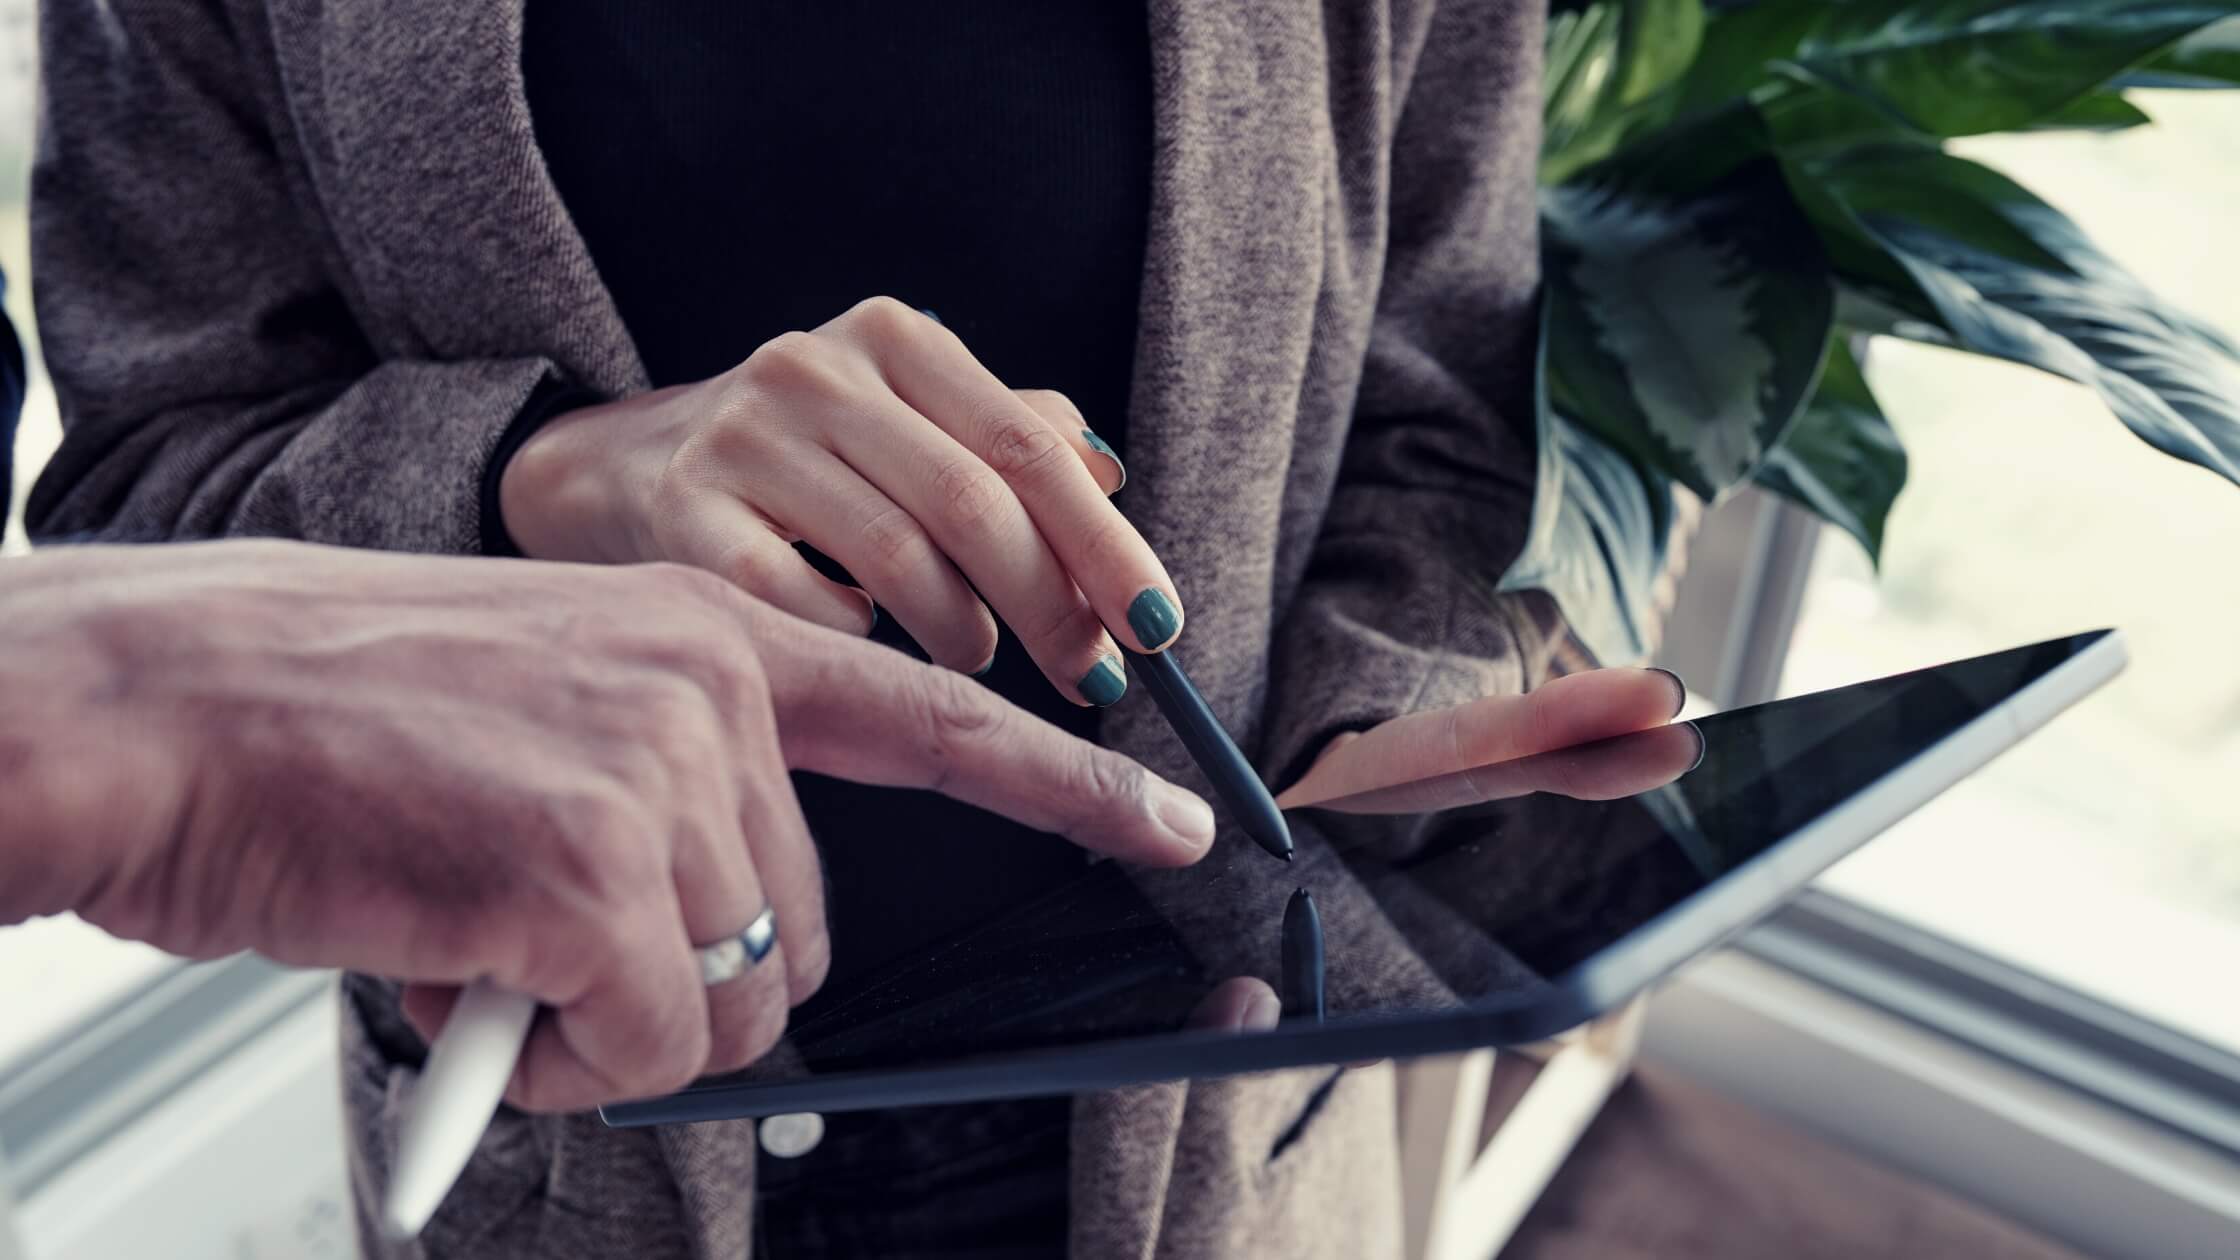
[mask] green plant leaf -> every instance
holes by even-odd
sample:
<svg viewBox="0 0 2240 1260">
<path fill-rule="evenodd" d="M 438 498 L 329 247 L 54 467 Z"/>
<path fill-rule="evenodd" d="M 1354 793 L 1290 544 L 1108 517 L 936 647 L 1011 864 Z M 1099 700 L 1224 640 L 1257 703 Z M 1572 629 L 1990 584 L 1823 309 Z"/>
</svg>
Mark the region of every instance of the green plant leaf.
<svg viewBox="0 0 2240 1260">
<path fill-rule="evenodd" d="M 1621 6 L 1620 68 L 1617 102 L 1620 106 L 1638 104 L 1678 79 L 1693 63 L 1701 46 L 1705 28 L 1705 14 L 1700 0 L 1624 0 Z"/>
<path fill-rule="evenodd" d="M 1617 76 L 1618 19 L 1608 4 L 1596 3 L 1551 15 L 1546 40 L 1544 79 L 1543 156 L 1565 153 L 1594 123 L 1614 90 L 1610 86 Z"/>
<path fill-rule="evenodd" d="M 1784 73 L 1768 81 L 1754 96 L 1754 102 L 1766 121 L 1776 147 L 1787 157 L 1797 158 L 1837 152 L 1861 143 L 1935 145 L 1937 140 L 1898 114 L 1864 98 Z"/>
<path fill-rule="evenodd" d="M 1658 616 L 1655 589 L 1664 565 L 1673 512 L 1671 484 L 1666 477 L 1648 473 L 1592 433 L 1557 414 L 1549 399 L 1547 320 L 1543 318 L 1536 392 L 1537 475 L 1531 523 L 1523 551 L 1496 583 L 1498 591 L 1543 590 L 1555 600 L 1575 634 L 1599 663 L 1612 664 L 1645 660 L 1654 646 Z"/>
<path fill-rule="evenodd" d="M 2240 19 L 2236 17 L 2199 30 L 2121 79 L 2123 86 L 2192 89 L 2229 89 L 2240 85 Z"/>
<path fill-rule="evenodd" d="M 2062 130 L 2119 131 L 2153 123 L 2153 119 L 2118 91 L 2100 91 L 2083 97 L 2029 124 L 2028 130 L 2039 131 Z"/>
<path fill-rule="evenodd" d="M 1684 112 L 1700 111 L 1749 94 L 1768 81 L 1773 64 L 1793 57 L 1806 38 L 1826 20 L 1825 3 L 1769 0 L 1763 3 L 1722 9 L 1709 15 L 1699 54 L 1674 87 L 1676 110 Z"/>
<path fill-rule="evenodd" d="M 1840 159 L 1813 164 L 1812 178 L 1833 204 L 1840 204 L 1865 234 L 1864 215 L 1917 221 L 1941 235 L 2020 263 L 2053 270 L 2091 283 L 2112 300 L 2145 310 L 2158 320 L 2230 357 L 2240 357 L 2240 346 L 2221 330 L 2164 301 L 2107 255 L 2069 218 L 2017 182 L 1980 163 L 1931 150 L 1884 148 L 1859 150 Z"/>
<path fill-rule="evenodd" d="M 2212 24 L 2240 13 L 2240 0 L 1866 0 L 1856 3 L 1814 5 L 1822 15 L 1801 37 L 1789 59 L 1799 73 L 1874 101 L 1936 136 L 1968 135 L 2026 127 L 2094 92 L 2132 67 Z"/>
<path fill-rule="evenodd" d="M 1607 156 L 1632 135 L 1668 120 L 1670 112 L 1654 97 L 1688 68 L 1700 45 L 1705 20 L 1700 0 L 1600 0 L 1594 3 L 1566 5 L 1551 13 L 1546 44 L 1542 162 L 1543 182 L 1559 182 L 1583 166 Z"/>
<path fill-rule="evenodd" d="M 1885 522 L 1906 477 L 1907 457 L 1898 437 L 1882 412 L 1847 342 L 1847 333 L 1840 327 L 1830 346 L 1827 364 L 1813 398 L 1802 416 L 1754 474 L 1757 483 L 1797 503 L 1854 537 L 1878 567 Z"/>
<path fill-rule="evenodd" d="M 2155 447 L 2240 483 L 2240 348 L 2216 329 L 2167 305 L 2093 246 L 2074 223 L 2012 181 L 1974 162 L 1935 152 L 1887 150 L 1828 165 L 1828 188 L 1913 276 L 1959 347 L 2041 368 L 2092 387 L 2128 427 Z M 1940 214 L 1908 213 L 1888 193 L 1899 185 L 1908 190 L 1905 203 L 1918 209 L 1942 198 Z M 2029 251 L 2012 248 L 2016 236 L 2028 239 Z"/>
<path fill-rule="evenodd" d="M 2070 271 L 2069 263 L 2013 213 L 2018 195 L 2053 213 L 2034 197 L 1990 169 L 1932 148 L 1881 146 L 1855 149 L 1828 160 L 1803 163 L 1807 178 L 1830 195 L 1856 222 L 1871 217 L 1917 223 L 1970 245 L 2034 267 Z"/>
<path fill-rule="evenodd" d="M 1749 106 L 1738 105 L 1672 129 L 1661 144 L 1633 149 L 1562 186 L 1542 190 L 1542 221 L 1546 284 L 1547 377 L 1554 407 L 1648 470 L 1674 477 L 1708 500 L 1746 478 L 1800 410 L 1818 373 L 1832 322 L 1833 286 L 1812 225 L 1791 199 L 1762 121 Z"/>
<path fill-rule="evenodd" d="M 2240 37 L 2204 29 L 2240 13 L 2240 0 L 1772 0 L 1712 15 L 1701 54 L 1673 91 L 1681 113 L 1757 91 L 1781 72 L 1859 96 L 1931 135 L 1952 136 L 2025 128 L 2098 90 L 2142 62 L 2159 76 L 2230 80 L 2240 59 Z"/>
</svg>

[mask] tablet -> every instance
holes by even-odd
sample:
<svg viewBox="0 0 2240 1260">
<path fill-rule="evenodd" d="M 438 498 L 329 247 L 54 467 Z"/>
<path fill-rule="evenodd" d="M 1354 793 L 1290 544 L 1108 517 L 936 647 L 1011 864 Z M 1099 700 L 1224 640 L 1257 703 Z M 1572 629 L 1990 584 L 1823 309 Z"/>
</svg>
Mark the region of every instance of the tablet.
<svg viewBox="0 0 2240 1260">
<path fill-rule="evenodd" d="M 1103 860 L 944 941 L 816 995 L 775 1050 L 753 1066 L 664 1097 L 603 1108 L 608 1124 L 635 1125 L 1065 1093 L 1161 1080 L 1539 1042 L 1607 1011 L 1772 911 L 1821 870 L 1959 780 L 2118 672 L 2126 659 L 2119 634 L 2103 630 L 1357 796 L 1290 814 L 1300 858 L 1286 866 L 1232 835 L 1195 868 L 1150 872 Z"/>
</svg>

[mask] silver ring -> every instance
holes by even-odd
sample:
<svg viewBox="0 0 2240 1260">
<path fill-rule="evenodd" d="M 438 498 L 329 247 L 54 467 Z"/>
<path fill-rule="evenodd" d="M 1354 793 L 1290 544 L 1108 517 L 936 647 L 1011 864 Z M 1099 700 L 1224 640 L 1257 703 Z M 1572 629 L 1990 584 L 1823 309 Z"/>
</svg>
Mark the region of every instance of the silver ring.
<svg viewBox="0 0 2240 1260">
<path fill-rule="evenodd" d="M 696 950 L 704 985 L 711 987 L 733 980 L 744 974 L 768 955 L 776 943 L 774 906 L 766 906 L 760 914 L 736 935 L 717 944 Z"/>
</svg>

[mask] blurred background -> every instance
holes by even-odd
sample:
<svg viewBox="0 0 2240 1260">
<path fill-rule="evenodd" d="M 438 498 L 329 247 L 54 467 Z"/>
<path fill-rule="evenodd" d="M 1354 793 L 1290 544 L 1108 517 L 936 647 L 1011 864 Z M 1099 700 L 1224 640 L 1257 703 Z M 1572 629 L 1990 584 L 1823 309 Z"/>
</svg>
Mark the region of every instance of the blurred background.
<svg viewBox="0 0 2240 1260">
<path fill-rule="evenodd" d="M 2129 636 L 2133 665 L 2114 683 L 1830 873 L 1819 883 L 1829 915 L 1852 908 L 1958 950 L 1971 974 L 2062 1007 L 2073 995 L 2136 1019 L 2122 1036 L 2188 1063 L 2225 1063 L 2198 1050 L 2240 1054 L 2240 635 L 2240 489 L 2142 446 L 2087 390 L 2019 367 L 1883 339 L 1868 354 L 1867 373 L 1912 457 L 1912 476 L 1890 520 L 1879 574 L 1845 535 L 1809 526 L 1782 635 L 1699 621 L 1675 627 L 1674 655 L 1689 656 L 1688 634 L 1778 653 L 1747 664 L 1791 695 L 2110 624 Z M 192 1080 L 115 1101 L 101 1117 L 30 1130 L 49 1147 L 16 1153 L 22 1229 L 37 1256 L 314 1256 L 347 1254 L 323 1007 L 266 996 L 222 1020 L 164 1024 L 163 1038 L 228 1038 Z M 2101 245 L 2159 293 L 2240 339 L 2240 249 L 2231 244 L 2240 191 L 2240 93 L 2134 92 L 2157 125 L 2111 135 L 2071 132 L 1957 141 L 1952 148 L 2014 175 L 2078 220 Z M 135 1009 L 160 1022 L 182 1000 L 177 962 L 61 917 L 0 930 L 0 1114 L 39 1065 L 123 1051 Z M 58 438 L 52 394 L 39 370 L 24 215 L 36 75 L 31 0 L 0 0 L 0 264 L 10 280 L 5 303 L 34 364 L 29 404 L 17 445 L 16 506 Z M 2004 1179 L 1956 1180 L 1916 1133 L 1871 1137 L 1856 1116 L 1814 1112 L 1806 1083 L 1789 1090 L 1772 1072 L 1753 1103 L 1886 1165 L 1899 1164 L 2099 1254 L 2194 1254 L 2187 1248 L 2107 1246 L 2062 1198 L 2099 1204 L 2087 1175 L 2051 1156 Z M 1734 1094 L 1751 1088 L 1714 1064 L 1750 1019 L 1738 990 L 1712 979 L 1652 1010 L 1647 1054 Z M 2240 1220 L 2229 1161 L 2200 1163 L 2216 1146 L 2196 1135 L 2133 1168 L 2163 1159 L 2182 1202 Z M 164 1154 L 104 1163 L 104 1151 L 160 1133 Z M 2199 1254 L 2240 1255 L 2229 1235 L 2201 1235 Z M 1761 604 L 1731 600 L 1720 614 L 1731 621 L 1762 614 Z M 2134 1118 L 2156 1108 L 2134 1098 L 2115 1109 Z M 10 517 L 5 546 L 22 549 L 20 519 Z M 207 986 L 189 1004 L 202 1011 L 218 1000 Z M 2128 1131 L 2095 1119 L 2097 1141 Z"/>
<path fill-rule="evenodd" d="M 2227 980 L 2240 949 L 2240 660 L 2240 488 L 2142 446 L 2089 390 L 2024 368 L 1882 338 L 1868 360 L 1868 375 L 1911 455 L 1911 476 L 1892 516 L 1879 577 L 1848 537 L 1822 530 L 1781 680 L 1781 694 L 1809 691 L 2084 629 L 2118 625 L 2133 648 L 2129 670 L 2098 695 L 1829 874 L 1824 885 L 2240 1050 L 2240 1007 Z M 2230 93 L 2136 92 L 2157 125 L 2115 135 L 2053 134 L 1956 141 L 1953 150 L 2006 171 L 2061 208 L 2154 290 L 2231 334 L 2240 334 L 2240 250 L 2231 241 L 2234 206 L 2240 206 L 2240 100 Z"/>
</svg>

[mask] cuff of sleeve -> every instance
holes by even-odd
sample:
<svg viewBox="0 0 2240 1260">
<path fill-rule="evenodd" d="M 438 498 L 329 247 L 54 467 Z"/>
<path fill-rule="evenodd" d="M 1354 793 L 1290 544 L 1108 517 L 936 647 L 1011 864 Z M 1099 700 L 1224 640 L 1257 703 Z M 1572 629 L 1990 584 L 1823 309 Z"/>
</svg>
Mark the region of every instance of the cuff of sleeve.
<svg viewBox="0 0 2240 1260">
<path fill-rule="evenodd" d="M 565 412 L 602 401 L 597 394 L 556 378 L 546 377 L 532 391 L 493 448 L 485 466 L 480 495 L 480 539 L 482 553 L 487 556 L 517 558 L 523 555 L 506 529 L 503 518 L 500 488 L 504 471 L 521 446 L 547 422 Z"/>
</svg>

